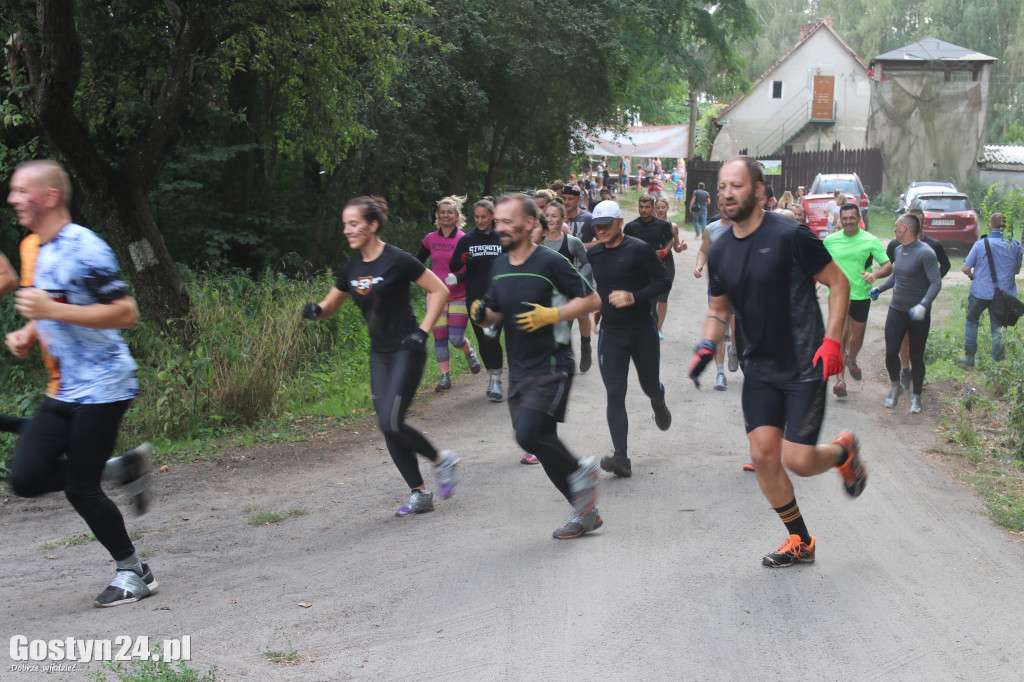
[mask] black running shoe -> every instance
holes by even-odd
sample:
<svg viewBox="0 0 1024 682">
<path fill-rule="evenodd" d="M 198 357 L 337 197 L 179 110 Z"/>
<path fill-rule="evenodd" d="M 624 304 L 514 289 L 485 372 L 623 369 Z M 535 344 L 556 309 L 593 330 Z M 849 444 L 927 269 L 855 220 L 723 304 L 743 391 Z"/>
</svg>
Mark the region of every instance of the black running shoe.
<svg viewBox="0 0 1024 682">
<path fill-rule="evenodd" d="M 603 470 L 613 473 L 616 476 L 626 478 L 631 477 L 631 463 L 628 457 L 623 455 L 610 456 L 612 457 L 607 456 L 602 458 L 600 465 Z"/>
<path fill-rule="evenodd" d="M 798 535 L 794 534 L 789 536 L 775 552 L 765 555 L 762 559 L 762 564 L 767 567 L 787 567 L 800 562 L 813 563 L 815 559 L 816 539 L 812 536 L 809 544 L 805 544 Z"/>
<path fill-rule="evenodd" d="M 142 563 L 143 573 L 141 577 L 134 569 L 117 569 L 115 578 L 107 588 L 94 599 L 94 606 L 102 608 L 138 601 L 153 594 L 159 586 L 148 565 Z"/>
<path fill-rule="evenodd" d="M 654 410 L 654 417 L 656 425 L 660 430 L 665 431 L 670 428 L 672 421 L 672 417 L 663 396 L 659 403 L 652 400 L 652 407 Z"/>
</svg>

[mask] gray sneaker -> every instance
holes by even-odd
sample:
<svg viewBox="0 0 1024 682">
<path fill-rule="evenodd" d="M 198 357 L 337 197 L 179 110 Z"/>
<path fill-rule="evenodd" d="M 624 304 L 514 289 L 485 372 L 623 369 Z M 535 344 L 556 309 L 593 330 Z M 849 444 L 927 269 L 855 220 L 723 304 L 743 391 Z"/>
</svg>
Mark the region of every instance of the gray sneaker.
<svg viewBox="0 0 1024 682">
<path fill-rule="evenodd" d="M 730 372 L 734 372 L 738 371 L 739 367 L 738 354 L 733 344 L 729 343 L 727 347 L 728 368 Z"/>
<path fill-rule="evenodd" d="M 442 374 L 440 381 L 435 388 L 435 392 L 443 392 L 448 390 L 452 388 L 452 383 L 450 373 L 446 372 Z"/>
<path fill-rule="evenodd" d="M 568 523 L 564 526 L 558 529 L 553 532 L 553 538 L 558 539 L 572 539 L 577 538 L 588 532 L 595 530 L 603 525 L 603 520 L 596 507 L 588 513 L 582 516 L 574 512 Z"/>
<path fill-rule="evenodd" d="M 148 512 L 151 502 L 151 495 L 149 488 L 150 459 L 153 452 L 151 444 L 147 442 L 129 451 L 123 453 L 122 457 L 127 474 L 122 482 L 122 486 L 129 495 L 134 505 L 136 514 L 140 516 Z"/>
<path fill-rule="evenodd" d="M 503 399 L 501 376 L 500 370 L 492 370 L 490 376 L 489 383 L 487 388 L 486 395 L 491 402 L 501 402 Z"/>
<path fill-rule="evenodd" d="M 481 370 L 481 365 L 475 352 L 471 347 L 470 353 L 466 357 L 469 368 L 472 374 L 478 374 Z"/>
<path fill-rule="evenodd" d="M 148 565 L 142 563 L 143 573 L 141 577 L 134 569 L 118 569 L 114 579 L 107 588 L 94 599 L 94 606 L 102 608 L 138 601 L 153 594 L 159 586 Z"/>
<path fill-rule="evenodd" d="M 910 409 L 910 414 L 917 414 L 921 413 L 922 409 L 922 405 L 921 398 L 920 394 L 912 394 L 911 398 Z"/>
<path fill-rule="evenodd" d="M 727 383 L 726 374 L 719 372 L 716 377 L 714 384 L 714 390 L 719 391 L 727 391 Z"/>
<path fill-rule="evenodd" d="M 397 516 L 404 516 L 414 514 L 428 513 L 434 510 L 433 497 L 432 493 L 425 491 L 413 491 L 406 503 L 399 507 L 394 514 Z"/>
<path fill-rule="evenodd" d="M 577 469 L 567 478 L 573 498 L 573 508 L 579 516 L 585 516 L 595 509 L 598 493 L 598 463 L 594 457 L 588 457 L 581 460 Z"/>
<path fill-rule="evenodd" d="M 891 383 L 891 389 L 889 394 L 885 401 L 885 407 L 890 408 L 896 407 L 898 405 L 899 397 L 902 392 L 903 388 L 899 380 Z"/>
<path fill-rule="evenodd" d="M 447 499 L 451 497 L 458 482 L 458 476 L 456 472 L 456 466 L 459 462 L 459 458 L 451 450 L 445 450 L 440 453 L 440 460 L 434 467 L 438 483 L 438 493 L 442 499 Z"/>
</svg>

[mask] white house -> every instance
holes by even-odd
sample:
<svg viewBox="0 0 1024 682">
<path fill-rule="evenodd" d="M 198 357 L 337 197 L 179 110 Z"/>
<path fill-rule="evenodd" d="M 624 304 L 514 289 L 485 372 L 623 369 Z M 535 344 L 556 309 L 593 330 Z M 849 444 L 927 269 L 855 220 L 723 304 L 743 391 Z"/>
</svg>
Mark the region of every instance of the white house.
<svg viewBox="0 0 1024 682">
<path fill-rule="evenodd" d="M 711 159 L 723 161 L 743 151 L 753 156 L 772 156 L 790 144 L 796 152 L 827 150 L 837 141 L 846 149 L 866 148 L 867 128 L 871 94 L 867 65 L 835 31 L 829 17 L 813 23 L 801 25 L 801 39 L 756 80 L 750 92 L 730 104 L 719 116 L 720 131 L 714 142 Z"/>
</svg>

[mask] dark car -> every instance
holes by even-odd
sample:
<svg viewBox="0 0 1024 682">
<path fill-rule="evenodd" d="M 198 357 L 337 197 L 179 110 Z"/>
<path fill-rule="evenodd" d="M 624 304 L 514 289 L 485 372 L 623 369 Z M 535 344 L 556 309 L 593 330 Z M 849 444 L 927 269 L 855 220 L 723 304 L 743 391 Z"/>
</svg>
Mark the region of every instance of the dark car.
<svg viewBox="0 0 1024 682">
<path fill-rule="evenodd" d="M 897 215 L 903 215 L 917 196 L 928 193 L 949 191 L 956 192 L 957 190 L 953 183 L 945 182 L 917 181 L 910 183 L 904 193 L 900 195 L 897 209 L 896 210 Z"/>
<path fill-rule="evenodd" d="M 964 245 L 968 247 L 974 244 L 979 237 L 978 217 L 968 196 L 962 193 L 947 190 L 940 192 L 936 192 L 919 195 L 910 206 L 911 209 L 916 208 L 921 209 L 924 213 L 923 233 L 942 242 L 951 242 Z"/>
<path fill-rule="evenodd" d="M 833 194 L 836 189 L 841 190 L 852 203 L 856 203 L 860 206 L 862 222 L 866 227 L 869 223 L 869 209 L 870 203 L 865 187 L 856 173 L 824 174 L 818 173 L 808 191 L 808 195 L 823 194 Z"/>
</svg>

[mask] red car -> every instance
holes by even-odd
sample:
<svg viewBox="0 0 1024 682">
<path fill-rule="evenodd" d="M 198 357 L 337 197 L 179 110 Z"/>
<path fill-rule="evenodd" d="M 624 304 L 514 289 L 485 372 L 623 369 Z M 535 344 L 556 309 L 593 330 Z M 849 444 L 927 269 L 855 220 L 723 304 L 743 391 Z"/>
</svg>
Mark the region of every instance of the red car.
<svg viewBox="0 0 1024 682">
<path fill-rule="evenodd" d="M 979 238 L 978 216 L 967 195 L 959 192 L 941 191 L 922 194 L 915 198 L 910 207 L 921 209 L 924 213 L 923 233 L 941 242 L 952 242 L 962 244 L 970 248 Z"/>
<path fill-rule="evenodd" d="M 834 196 L 830 194 L 810 194 L 802 197 L 801 204 L 804 211 L 804 223 L 822 240 L 828 235 L 828 206 L 834 202 Z M 865 229 L 862 217 L 859 223 L 860 228 Z"/>
</svg>

